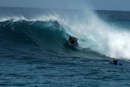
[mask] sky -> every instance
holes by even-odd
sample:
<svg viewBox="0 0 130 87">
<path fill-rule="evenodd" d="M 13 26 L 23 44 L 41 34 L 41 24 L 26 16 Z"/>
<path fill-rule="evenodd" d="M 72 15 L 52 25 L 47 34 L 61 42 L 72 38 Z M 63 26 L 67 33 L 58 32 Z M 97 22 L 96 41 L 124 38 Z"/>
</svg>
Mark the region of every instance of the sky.
<svg viewBox="0 0 130 87">
<path fill-rule="evenodd" d="M 0 0 L 0 6 L 11 7 L 29 7 L 44 8 L 59 8 L 66 9 L 64 8 L 75 9 L 84 9 L 88 8 L 86 9 L 101 10 L 125 10 L 130 11 L 130 0 Z"/>
</svg>

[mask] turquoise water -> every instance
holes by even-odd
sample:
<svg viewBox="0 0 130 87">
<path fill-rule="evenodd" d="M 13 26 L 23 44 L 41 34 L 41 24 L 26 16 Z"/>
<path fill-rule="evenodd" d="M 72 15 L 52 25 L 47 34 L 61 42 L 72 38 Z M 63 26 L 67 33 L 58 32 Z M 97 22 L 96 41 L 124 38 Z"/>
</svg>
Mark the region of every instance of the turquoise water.
<svg viewBox="0 0 130 87">
<path fill-rule="evenodd" d="M 21 86 L 26 87 L 105 87 L 129 87 L 130 85 L 129 80 L 130 82 L 129 67 L 130 69 L 129 41 L 129 12 L 105 11 L 91 11 L 69 10 L 50 10 L 44 9 L 22 8 L 0 8 L 1 13 L 0 14 L 0 87 L 17 87 Z M 68 40 L 69 35 L 78 37 L 79 47 L 74 48 L 69 45 Z M 108 62 L 114 60 L 112 59 L 117 58 L 124 65 L 120 66 L 116 65 L 108 64 Z"/>
</svg>

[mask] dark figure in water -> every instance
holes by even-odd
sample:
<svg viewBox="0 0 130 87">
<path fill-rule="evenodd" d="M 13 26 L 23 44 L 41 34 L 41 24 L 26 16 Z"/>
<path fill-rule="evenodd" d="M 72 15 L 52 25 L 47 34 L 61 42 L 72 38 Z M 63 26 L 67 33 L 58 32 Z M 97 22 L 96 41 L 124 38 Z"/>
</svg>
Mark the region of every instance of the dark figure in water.
<svg viewBox="0 0 130 87">
<path fill-rule="evenodd" d="M 116 59 L 114 59 L 113 62 L 116 66 L 118 62 L 118 60 Z"/>
<path fill-rule="evenodd" d="M 109 64 L 120 65 L 122 65 L 122 63 L 121 63 L 116 59 L 114 59 L 113 62 L 109 62 Z"/>
<path fill-rule="evenodd" d="M 75 37 L 69 36 L 69 39 L 68 39 L 72 46 L 76 44 L 77 46 L 78 42 L 77 44 L 77 38 Z"/>
</svg>

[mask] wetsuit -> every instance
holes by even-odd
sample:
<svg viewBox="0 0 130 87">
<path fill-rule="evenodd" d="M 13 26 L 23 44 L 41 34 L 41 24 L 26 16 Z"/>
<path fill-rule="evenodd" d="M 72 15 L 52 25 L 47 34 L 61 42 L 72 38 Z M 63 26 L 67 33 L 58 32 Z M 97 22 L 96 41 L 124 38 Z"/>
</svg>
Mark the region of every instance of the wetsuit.
<svg viewBox="0 0 130 87">
<path fill-rule="evenodd" d="M 77 38 L 73 37 L 70 36 L 69 39 L 69 43 L 70 41 L 71 45 L 75 45 L 75 47 L 78 43 L 77 42 Z"/>
</svg>

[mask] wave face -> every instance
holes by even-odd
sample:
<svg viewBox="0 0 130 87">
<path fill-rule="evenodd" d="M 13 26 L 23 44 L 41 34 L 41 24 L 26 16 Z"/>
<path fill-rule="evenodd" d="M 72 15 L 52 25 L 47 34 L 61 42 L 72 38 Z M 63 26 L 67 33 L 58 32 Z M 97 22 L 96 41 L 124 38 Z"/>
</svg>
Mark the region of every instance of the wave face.
<svg viewBox="0 0 130 87">
<path fill-rule="evenodd" d="M 79 56 L 92 58 L 93 57 L 97 58 L 107 56 L 105 57 L 124 58 L 130 58 L 130 53 L 129 55 L 130 48 L 130 44 L 129 46 L 130 41 L 129 39 L 130 35 L 129 26 L 129 18 L 130 18 L 127 14 L 127 19 L 128 20 L 124 19 L 126 16 L 122 18 L 119 18 L 123 16 L 118 14 L 118 18 L 116 15 L 117 18 L 113 17 L 118 13 L 114 12 L 108 12 L 104 11 L 94 12 L 90 11 L 68 10 L 54 10 L 56 11 L 47 10 L 35 9 L 35 11 L 30 9 L 14 8 L 9 14 L 5 13 L 12 8 L 7 8 L 6 11 L 1 9 L 2 13 L 0 15 L 1 16 L 0 21 L 0 42 L 1 46 L 0 48 L 2 51 L 3 49 L 5 54 L 8 54 L 16 52 L 23 53 L 29 52 L 30 53 L 34 53 L 37 55 L 44 55 L 48 53 L 48 55 L 52 54 L 52 53 L 56 54 Z M 75 36 L 78 37 L 79 46 L 78 48 L 74 48 L 69 45 L 68 40 L 69 35 Z M 17 11 L 19 11 L 19 14 L 16 14 Z M 127 13 L 125 13 L 121 12 L 123 15 Z"/>
<path fill-rule="evenodd" d="M 63 46 L 66 42 L 67 41 L 65 37 L 65 35 L 68 35 L 64 32 L 64 28 L 60 26 L 60 24 L 56 21 L 34 21 L 20 20 L 16 21 L 12 20 L 6 20 L 8 21 L 4 21 L 0 23 L 1 26 L 0 27 L 1 28 L 0 31 L 0 35 L 1 43 L 3 46 L 6 45 L 10 47 L 11 49 L 10 44 L 12 44 L 12 48 L 15 49 L 15 45 L 18 49 L 20 47 L 17 47 L 18 45 L 22 46 L 23 44 L 23 47 L 30 46 L 42 49 L 49 49 L 53 51 L 57 51 L 57 52 L 61 50 Z"/>
</svg>

